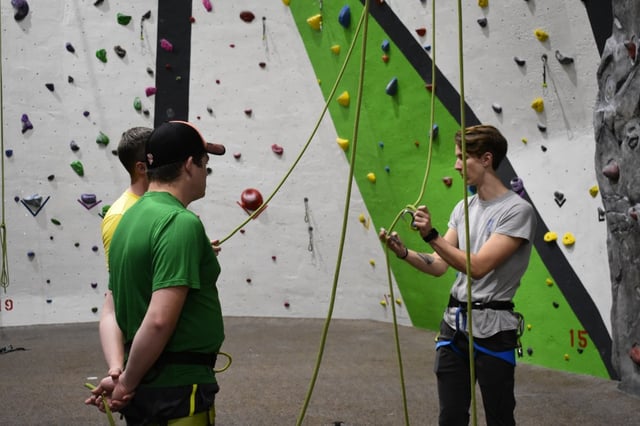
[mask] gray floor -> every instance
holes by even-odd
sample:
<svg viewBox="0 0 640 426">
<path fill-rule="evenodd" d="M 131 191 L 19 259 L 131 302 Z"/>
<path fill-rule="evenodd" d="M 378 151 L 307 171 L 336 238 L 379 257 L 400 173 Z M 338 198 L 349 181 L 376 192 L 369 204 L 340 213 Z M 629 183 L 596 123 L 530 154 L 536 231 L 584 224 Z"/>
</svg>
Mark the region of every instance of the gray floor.
<svg viewBox="0 0 640 426">
<path fill-rule="evenodd" d="M 85 324 L 0 328 L 0 348 L 10 345 L 27 350 L 0 354 L 0 425 L 108 425 L 106 417 L 95 409 L 81 403 L 88 393 L 83 385 L 88 378 L 102 375 L 105 369 L 99 346 L 96 323 Z M 317 357 L 324 320 L 257 318 L 226 318 L 227 339 L 223 349 L 234 357 L 232 367 L 218 377 L 222 388 L 217 400 L 218 426 L 243 425 L 295 425 L 305 399 Z M 380 322 L 335 320 L 331 322 L 322 364 L 303 425 L 333 425 L 340 421 L 345 425 L 405 425 L 398 365 L 392 325 Z M 555 425 L 640 425 L 640 399 L 620 392 L 616 382 L 586 376 L 570 374 L 522 364 L 517 367 L 516 388 L 518 404 L 516 414 L 518 425 Z M 437 423 L 437 397 L 432 369 L 434 332 L 400 326 L 400 341 L 403 359 L 409 420 L 411 425 L 433 425 Z M 478 425 L 484 424 L 479 393 Z"/>
</svg>

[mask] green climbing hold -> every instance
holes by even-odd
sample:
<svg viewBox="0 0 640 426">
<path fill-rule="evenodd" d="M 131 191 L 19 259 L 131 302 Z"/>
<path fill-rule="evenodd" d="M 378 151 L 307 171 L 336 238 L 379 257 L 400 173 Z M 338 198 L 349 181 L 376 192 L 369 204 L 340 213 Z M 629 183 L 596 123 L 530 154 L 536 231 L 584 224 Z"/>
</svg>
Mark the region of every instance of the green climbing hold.
<svg viewBox="0 0 640 426">
<path fill-rule="evenodd" d="M 142 105 L 141 101 L 139 97 L 135 97 L 133 104 L 134 109 L 137 111 L 141 111 L 142 109 Z"/>
<path fill-rule="evenodd" d="M 107 53 L 105 49 L 100 49 L 96 51 L 96 56 L 101 62 L 106 63 L 107 61 Z"/>
<path fill-rule="evenodd" d="M 96 143 L 100 145 L 107 146 L 109 143 L 109 137 L 102 132 L 99 132 L 99 134 L 96 139 Z"/>
<path fill-rule="evenodd" d="M 117 20 L 120 25 L 128 25 L 132 18 L 131 16 L 118 13 L 117 16 Z"/>
<path fill-rule="evenodd" d="M 51 218 L 51 222 L 55 225 L 61 225 L 61 222 L 55 218 Z"/>
<path fill-rule="evenodd" d="M 71 168 L 80 176 L 84 176 L 84 171 L 83 164 L 79 161 L 76 160 L 70 164 Z"/>
<path fill-rule="evenodd" d="M 101 212 L 101 216 L 104 217 L 108 211 L 111 206 L 112 205 L 103 205 Z"/>
</svg>

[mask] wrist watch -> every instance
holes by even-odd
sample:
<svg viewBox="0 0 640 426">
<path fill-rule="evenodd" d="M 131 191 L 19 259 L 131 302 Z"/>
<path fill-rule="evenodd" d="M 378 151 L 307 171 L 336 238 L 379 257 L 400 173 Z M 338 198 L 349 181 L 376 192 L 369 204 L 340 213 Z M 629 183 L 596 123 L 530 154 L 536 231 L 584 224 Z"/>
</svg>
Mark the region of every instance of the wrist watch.
<svg viewBox="0 0 640 426">
<path fill-rule="evenodd" d="M 431 228 L 431 229 L 423 238 L 423 239 L 426 243 L 430 243 L 439 236 L 439 234 L 436 228 Z"/>
</svg>

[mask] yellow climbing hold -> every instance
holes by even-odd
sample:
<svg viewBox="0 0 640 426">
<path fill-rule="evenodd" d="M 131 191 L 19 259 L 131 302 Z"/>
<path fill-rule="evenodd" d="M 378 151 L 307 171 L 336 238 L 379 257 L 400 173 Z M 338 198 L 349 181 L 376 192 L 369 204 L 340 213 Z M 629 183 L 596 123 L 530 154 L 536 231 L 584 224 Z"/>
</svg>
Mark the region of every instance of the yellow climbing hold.
<svg viewBox="0 0 640 426">
<path fill-rule="evenodd" d="M 546 41 L 549 37 L 549 35 L 547 32 L 540 28 L 538 28 L 534 30 L 534 33 L 537 39 L 542 42 Z"/>
<path fill-rule="evenodd" d="M 544 241 L 547 242 L 551 242 L 556 241 L 558 237 L 556 233 L 552 231 L 548 231 L 544 236 Z"/>
<path fill-rule="evenodd" d="M 375 261 L 374 259 L 370 259 L 369 262 L 371 266 L 375 267 Z"/>
<path fill-rule="evenodd" d="M 336 141 L 341 148 L 345 151 L 348 149 L 349 145 L 349 140 L 347 139 L 342 138 L 338 137 L 336 140 Z"/>
<path fill-rule="evenodd" d="M 526 144 L 528 143 L 528 139 L 524 137 L 521 139 L 522 143 Z"/>
<path fill-rule="evenodd" d="M 337 99 L 337 101 L 340 105 L 344 107 L 348 107 L 350 103 L 350 96 L 348 92 L 349 91 L 344 91 Z"/>
<path fill-rule="evenodd" d="M 319 30 L 321 29 L 322 21 L 322 16 L 321 14 L 317 14 L 307 19 L 307 22 L 310 27 L 315 30 Z"/>
<path fill-rule="evenodd" d="M 401 305 L 402 305 L 402 300 L 399 298 L 396 299 L 396 304 Z"/>
<path fill-rule="evenodd" d="M 387 304 L 386 299 L 385 301 L 384 299 L 380 301 L 380 305 L 384 306 L 385 308 Z"/>
<path fill-rule="evenodd" d="M 375 173 L 371 172 L 367 174 L 367 178 L 371 183 L 375 183 L 376 181 L 376 177 Z"/>
<path fill-rule="evenodd" d="M 369 229 L 370 221 L 370 219 L 365 217 L 365 215 L 361 213 L 359 216 L 359 222 L 363 224 L 363 226 L 367 229 Z"/>
<path fill-rule="evenodd" d="M 596 184 L 589 189 L 589 192 L 592 197 L 596 197 L 598 195 L 599 191 L 599 188 Z"/>
<path fill-rule="evenodd" d="M 341 49 L 340 45 L 335 45 L 331 46 L 331 51 L 336 55 L 338 55 L 339 54 Z"/>
<path fill-rule="evenodd" d="M 532 325 L 530 324 L 527 325 L 527 330 L 530 331 L 531 331 L 532 327 Z"/>
<path fill-rule="evenodd" d="M 283 4 L 287 5 L 288 7 L 290 4 L 290 0 L 282 0 Z"/>
<path fill-rule="evenodd" d="M 572 246 L 575 242 L 575 238 L 573 234 L 569 232 L 568 232 L 563 235 L 562 242 L 565 246 Z"/>
<path fill-rule="evenodd" d="M 553 280 L 551 278 L 547 278 L 546 281 L 547 286 L 553 286 Z"/>
<path fill-rule="evenodd" d="M 565 361 L 569 361 L 570 359 L 570 358 L 569 354 L 564 353 L 566 354 L 564 354 L 564 359 Z"/>
<path fill-rule="evenodd" d="M 531 108 L 533 108 L 536 112 L 541 113 L 544 111 L 544 100 L 540 97 L 538 97 L 533 100 L 531 104 Z"/>
<path fill-rule="evenodd" d="M 478 6 L 482 8 L 484 8 L 488 7 L 488 0 L 478 0 Z"/>
</svg>

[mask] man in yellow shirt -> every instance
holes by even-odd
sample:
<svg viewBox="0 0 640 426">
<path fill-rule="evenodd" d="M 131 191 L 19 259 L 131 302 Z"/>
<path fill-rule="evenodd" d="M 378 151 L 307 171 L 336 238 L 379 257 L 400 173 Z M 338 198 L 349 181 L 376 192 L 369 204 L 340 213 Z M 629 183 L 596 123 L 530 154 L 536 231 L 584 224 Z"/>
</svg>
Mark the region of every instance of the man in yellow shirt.
<svg viewBox="0 0 640 426">
<path fill-rule="evenodd" d="M 101 226 L 103 243 L 108 267 L 109 251 L 112 237 L 125 211 L 134 204 L 147 190 L 149 186 L 146 163 L 145 144 L 153 129 L 145 127 L 133 127 L 123 133 L 117 149 L 118 157 L 130 176 L 130 185 L 125 191 L 111 206 L 104 217 Z M 116 338 L 122 340 L 122 333 L 115 319 L 113 300 L 108 289 L 101 313 L 99 328 L 100 338 L 108 368 L 108 375 L 117 378 L 122 372 L 124 360 L 124 348 L 117 348 L 107 351 L 107 343 Z"/>
</svg>

